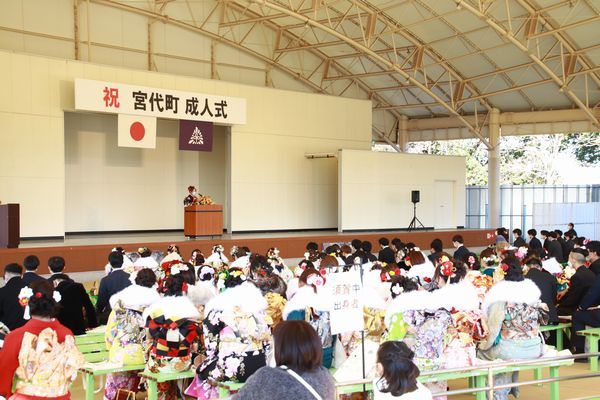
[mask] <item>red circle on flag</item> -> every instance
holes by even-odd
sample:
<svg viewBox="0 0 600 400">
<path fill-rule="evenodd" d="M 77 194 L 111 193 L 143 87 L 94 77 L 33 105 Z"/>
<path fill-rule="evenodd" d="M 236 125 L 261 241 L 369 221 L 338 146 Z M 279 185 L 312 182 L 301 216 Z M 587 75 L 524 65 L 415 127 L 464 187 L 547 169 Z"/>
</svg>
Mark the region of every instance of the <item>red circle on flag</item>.
<svg viewBox="0 0 600 400">
<path fill-rule="evenodd" d="M 132 123 L 130 127 L 130 136 L 131 136 L 133 140 L 138 141 L 142 140 L 144 138 L 145 134 L 145 129 L 144 125 L 140 122 L 136 121 L 136 122 Z"/>
</svg>

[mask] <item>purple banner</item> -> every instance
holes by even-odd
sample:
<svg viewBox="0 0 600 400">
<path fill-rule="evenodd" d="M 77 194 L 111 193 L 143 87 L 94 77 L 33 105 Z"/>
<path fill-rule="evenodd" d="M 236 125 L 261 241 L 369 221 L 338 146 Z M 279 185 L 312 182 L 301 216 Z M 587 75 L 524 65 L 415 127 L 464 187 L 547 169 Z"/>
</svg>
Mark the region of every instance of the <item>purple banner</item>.
<svg viewBox="0 0 600 400">
<path fill-rule="evenodd" d="M 213 132 L 213 123 L 211 122 L 186 120 L 180 120 L 179 139 L 179 149 L 182 150 L 205 151 L 212 152 Z"/>
</svg>

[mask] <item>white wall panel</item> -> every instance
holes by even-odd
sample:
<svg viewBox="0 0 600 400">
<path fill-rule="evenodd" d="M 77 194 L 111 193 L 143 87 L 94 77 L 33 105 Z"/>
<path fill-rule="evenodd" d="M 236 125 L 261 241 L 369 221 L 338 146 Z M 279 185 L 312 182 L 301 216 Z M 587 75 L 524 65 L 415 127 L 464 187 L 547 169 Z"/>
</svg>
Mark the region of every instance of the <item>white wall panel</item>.
<svg viewBox="0 0 600 400">
<path fill-rule="evenodd" d="M 412 190 L 421 190 L 420 201 L 417 207 L 417 216 L 425 227 L 438 227 L 440 221 L 436 221 L 436 205 L 443 204 L 435 201 L 437 196 L 445 196 L 453 199 L 453 208 L 444 211 L 450 218 L 444 218 L 444 222 L 449 221 L 453 227 L 465 225 L 465 157 L 439 156 L 344 150 L 339 155 L 338 202 L 338 230 L 388 229 L 407 228 L 413 216 L 413 205 L 410 200 Z M 452 194 L 436 192 L 436 181 L 451 182 L 454 189 Z"/>
<path fill-rule="evenodd" d="M 183 229 L 182 199 L 187 193 L 187 186 L 191 184 L 199 187 L 200 193 L 209 194 L 219 204 L 226 204 L 226 136 L 229 129 L 215 126 L 213 152 L 178 151 L 178 122 L 171 120 L 159 120 L 157 126 L 157 148 L 153 149 L 117 148 L 117 117 L 110 115 L 75 113 L 66 113 L 65 118 L 65 197 L 66 219 L 65 228 L 67 232 L 146 230 L 163 229 Z"/>
<path fill-rule="evenodd" d="M 600 236 L 600 203 L 597 202 L 593 203 L 533 203 L 533 225 L 538 231 L 545 230 L 552 231 L 556 229 L 560 229 L 566 232 L 568 223 L 574 223 L 577 235 L 597 240 Z"/>
<path fill-rule="evenodd" d="M 369 149 L 371 138 L 371 102 L 257 87 L 219 81 L 187 77 L 0 51 L 0 81 L 7 95 L 0 97 L 0 149 L 11 149 L 0 158 L 0 200 L 21 203 L 21 236 L 58 236 L 64 234 L 67 220 L 65 216 L 65 189 L 70 201 L 86 189 L 69 190 L 65 181 L 64 111 L 74 110 L 73 79 L 78 78 L 105 80 L 155 87 L 247 98 L 247 125 L 232 127 L 231 200 L 232 229 L 237 230 L 280 229 L 302 229 L 334 226 L 337 213 L 335 160 L 305 160 L 305 152 L 331 152 L 340 148 Z M 179 189 L 168 187 L 166 191 L 174 194 L 172 198 L 160 198 L 161 212 L 171 216 L 170 224 L 157 222 L 150 228 L 142 228 L 131 220 L 124 229 L 155 229 L 178 226 L 180 216 L 173 202 L 181 202 Z M 173 177 L 167 168 L 157 169 L 163 144 L 167 149 L 173 138 L 163 137 L 159 134 L 159 151 L 137 159 L 143 166 L 147 162 L 161 183 Z M 107 131 L 103 129 L 87 129 L 103 152 L 91 153 L 110 161 L 120 149 L 106 145 Z M 228 200 L 219 197 L 217 187 L 223 184 L 225 167 L 204 177 L 198 174 L 198 179 L 210 185 L 208 193 L 224 203 Z M 136 175 L 109 168 L 107 160 L 100 169 L 103 182 L 110 182 L 122 176 L 134 182 Z M 69 215 L 69 230 L 119 229 L 116 224 L 76 226 Z M 171 156 L 169 165 L 177 170 L 180 161 Z M 190 178 L 184 173 L 179 184 L 185 187 Z M 120 207 L 129 207 L 129 199 L 121 199 Z M 88 224 L 100 224 L 96 218 L 88 217 Z M 155 186 L 149 191 L 156 192 L 159 188 Z"/>
</svg>

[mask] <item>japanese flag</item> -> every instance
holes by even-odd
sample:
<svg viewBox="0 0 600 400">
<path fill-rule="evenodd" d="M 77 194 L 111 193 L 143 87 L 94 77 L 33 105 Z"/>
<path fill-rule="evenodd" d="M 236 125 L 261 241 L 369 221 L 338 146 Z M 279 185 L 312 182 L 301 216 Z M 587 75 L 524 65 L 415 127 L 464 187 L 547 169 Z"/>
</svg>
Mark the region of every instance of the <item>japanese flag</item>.
<svg viewBox="0 0 600 400">
<path fill-rule="evenodd" d="M 156 117 L 142 116 L 122 114 L 118 114 L 118 146 L 121 147 L 154 148 L 156 147 Z"/>
</svg>

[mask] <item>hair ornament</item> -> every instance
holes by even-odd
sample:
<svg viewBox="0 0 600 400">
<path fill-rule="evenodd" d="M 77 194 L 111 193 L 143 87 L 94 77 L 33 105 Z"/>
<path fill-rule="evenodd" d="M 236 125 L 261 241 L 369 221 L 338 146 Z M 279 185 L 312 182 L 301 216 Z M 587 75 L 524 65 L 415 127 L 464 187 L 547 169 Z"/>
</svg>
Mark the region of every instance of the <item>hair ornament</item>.
<svg viewBox="0 0 600 400">
<path fill-rule="evenodd" d="M 314 275 L 310 275 L 307 279 L 307 284 L 317 286 L 315 287 L 320 287 L 324 286 L 325 282 L 325 280 L 322 276 L 317 274 L 312 274 Z"/>
<path fill-rule="evenodd" d="M 392 286 L 391 290 L 395 295 L 399 295 L 404 292 L 405 288 L 399 285 L 395 285 L 393 286 Z"/>
<path fill-rule="evenodd" d="M 448 278 L 454 278 L 456 275 L 456 268 L 454 265 L 454 263 L 448 260 L 442 263 L 440 269 L 441 274 L 447 277 Z M 445 256 L 441 258 L 445 258 L 448 259 Z"/>
<path fill-rule="evenodd" d="M 501 268 L 504 272 L 507 272 L 509 270 L 509 266 L 507 264 L 503 264 L 502 263 Z"/>
<path fill-rule="evenodd" d="M 53 291 L 53 298 L 56 303 L 58 303 L 62 300 L 62 296 L 61 296 L 60 292 L 56 291 Z M 37 296 L 37 293 L 36 294 Z"/>
<path fill-rule="evenodd" d="M 215 272 L 214 268 L 210 267 L 212 266 L 204 265 L 206 266 L 202 266 L 200 270 L 200 278 L 202 278 L 207 275 L 209 275 L 214 276 Z"/>
</svg>

